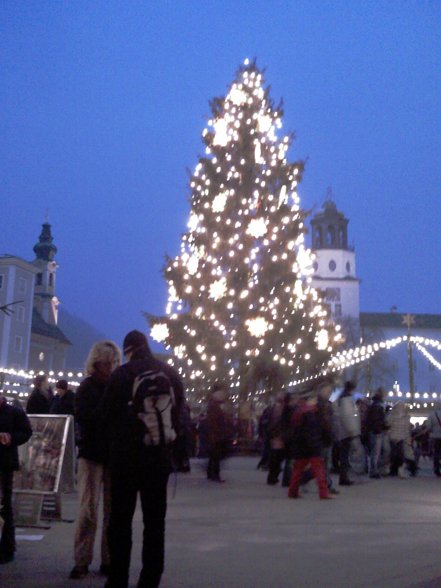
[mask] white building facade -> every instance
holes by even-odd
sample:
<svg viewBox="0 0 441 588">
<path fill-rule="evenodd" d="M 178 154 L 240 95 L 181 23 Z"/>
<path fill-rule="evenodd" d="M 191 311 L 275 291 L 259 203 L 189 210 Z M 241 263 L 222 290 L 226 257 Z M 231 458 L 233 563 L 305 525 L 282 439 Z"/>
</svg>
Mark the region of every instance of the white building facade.
<svg viewBox="0 0 441 588">
<path fill-rule="evenodd" d="M 61 371 L 65 369 L 67 348 L 71 345 L 69 341 L 58 327 L 58 299 L 55 293 L 56 271 L 58 266 L 54 259 L 57 249 L 53 242 L 50 225 L 46 221 L 43 225 L 38 243 L 34 246 L 35 258 L 32 263 L 11 255 L 0 255 L 0 318 L 0 367 L 19 369 L 32 369 L 36 371 Z"/>
<path fill-rule="evenodd" d="M 5 254 L 0 256 L 0 305 L 3 309 L 0 313 L 0 365 L 18 369 L 27 367 L 29 363 L 29 355 L 31 336 L 32 314 L 33 310 L 35 277 L 38 271 L 31 263 L 11 255 Z"/>
<path fill-rule="evenodd" d="M 402 337 L 406 338 L 408 334 L 428 339 L 441 341 L 441 315 L 399 313 L 395 310 L 390 312 L 360 312 L 359 299 L 360 282 L 356 273 L 355 249 L 348 243 L 348 222 L 343 213 L 338 211 L 334 202 L 328 197 L 322 209 L 311 218 L 311 239 L 312 249 L 315 256 L 312 285 L 321 292 L 334 320 L 342 325 L 342 329 L 346 339 L 346 349 Z M 390 391 L 395 390 L 394 398 L 404 397 L 412 391 L 412 401 L 418 401 L 423 409 L 425 404 L 441 400 L 441 371 L 436 365 L 437 361 L 441 363 L 440 350 L 426 348 L 432 359 L 422 352 L 420 347 L 414 343 L 409 348 L 407 339 L 392 349 L 379 351 L 369 360 L 356 364 L 345 372 L 344 377 L 352 377 L 358 381 L 360 391 L 366 392 L 381 386 Z"/>
</svg>

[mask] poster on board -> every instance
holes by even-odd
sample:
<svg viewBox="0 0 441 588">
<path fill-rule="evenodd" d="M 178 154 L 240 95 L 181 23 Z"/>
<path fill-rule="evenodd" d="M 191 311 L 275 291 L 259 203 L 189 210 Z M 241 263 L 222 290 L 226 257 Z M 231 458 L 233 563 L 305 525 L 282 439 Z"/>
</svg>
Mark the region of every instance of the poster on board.
<svg viewBox="0 0 441 588">
<path fill-rule="evenodd" d="M 28 415 L 33 431 L 33 435 L 27 443 L 19 447 L 20 470 L 15 473 L 14 484 L 14 492 L 54 493 L 62 491 L 72 491 L 74 487 L 74 444 L 73 421 L 72 416 L 48 415 Z"/>
</svg>

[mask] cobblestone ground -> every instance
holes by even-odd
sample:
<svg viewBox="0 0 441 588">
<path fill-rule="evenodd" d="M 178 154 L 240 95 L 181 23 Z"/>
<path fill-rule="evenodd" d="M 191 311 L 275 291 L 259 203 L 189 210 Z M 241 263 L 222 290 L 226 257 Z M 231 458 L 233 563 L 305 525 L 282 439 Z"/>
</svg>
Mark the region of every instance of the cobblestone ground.
<svg viewBox="0 0 441 588">
<path fill-rule="evenodd" d="M 220 485 L 205 480 L 201 462 L 193 461 L 191 474 L 178 476 L 176 490 L 174 478 L 170 480 L 167 526 L 166 569 L 161 588 L 291 588 L 312 587 L 360 588 L 364 587 L 409 588 L 433 588 L 441 586 L 441 479 L 431 477 L 429 463 L 425 463 L 420 476 L 414 479 L 391 479 L 371 480 L 359 476 L 354 486 L 340 489 L 340 494 L 330 501 L 320 501 L 313 483 L 308 486 L 301 500 L 288 500 L 285 488 L 266 486 L 264 472 L 256 470 L 257 458 L 235 457 L 225 464 L 225 484 Z M 97 574 L 100 562 L 96 559 L 87 578 L 75 581 L 66 579 L 71 568 L 74 523 L 56 522 L 48 529 L 18 529 L 18 550 L 15 562 L 0 567 L 0 584 L 1 588 L 102 587 L 105 580 Z M 135 587 L 140 568 L 141 530 L 141 514 L 138 507 L 135 515 L 131 586 Z M 63 518 L 74 519 L 77 507 L 77 494 L 63 496 Z"/>
</svg>

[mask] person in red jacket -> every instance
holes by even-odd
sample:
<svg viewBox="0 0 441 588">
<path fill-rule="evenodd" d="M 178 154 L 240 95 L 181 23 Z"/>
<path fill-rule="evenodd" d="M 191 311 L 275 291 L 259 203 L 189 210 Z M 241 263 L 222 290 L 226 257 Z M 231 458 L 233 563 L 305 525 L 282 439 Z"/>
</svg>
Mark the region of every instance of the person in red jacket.
<svg viewBox="0 0 441 588">
<path fill-rule="evenodd" d="M 293 455 L 295 460 L 288 492 L 289 498 L 298 498 L 300 481 L 304 471 L 309 464 L 318 486 L 320 499 L 327 499 L 331 498 L 329 493 L 326 476 L 326 471 L 323 456 L 323 434 L 321 420 L 317 404 L 317 397 L 313 390 L 309 389 L 303 392 L 294 411 L 292 419 L 293 431 Z"/>
</svg>

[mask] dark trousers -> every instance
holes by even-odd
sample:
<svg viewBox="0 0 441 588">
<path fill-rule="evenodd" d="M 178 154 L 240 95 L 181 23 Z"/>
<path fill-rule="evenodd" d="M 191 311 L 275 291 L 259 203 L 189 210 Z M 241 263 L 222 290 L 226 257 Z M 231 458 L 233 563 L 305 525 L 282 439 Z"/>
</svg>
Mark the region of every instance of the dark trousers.
<svg viewBox="0 0 441 588">
<path fill-rule="evenodd" d="M 213 480 L 220 480 L 220 463 L 223 458 L 225 454 L 225 448 L 223 443 L 211 443 L 208 448 L 208 457 L 207 474 L 207 478 Z"/>
<path fill-rule="evenodd" d="M 4 521 L 4 525 L 0 542 L 0 553 L 8 556 L 14 554 L 16 548 L 15 541 L 15 530 L 13 517 L 12 500 L 13 476 L 13 471 L 8 471 L 0 470 L 0 479 L 2 498 L 0 514 Z"/>
<path fill-rule="evenodd" d="M 438 474 L 440 473 L 440 469 L 441 447 L 441 439 L 436 438 L 434 439 L 433 440 L 433 467 L 434 473 Z"/>
<path fill-rule="evenodd" d="M 143 537 L 142 562 L 143 566 L 138 583 L 138 588 L 158 588 L 164 567 L 165 520 L 167 501 L 167 484 L 170 467 L 170 462 L 158 453 L 146 456 L 141 463 L 128 470 L 124 467 L 111 471 L 111 512 L 108 533 L 110 557 L 111 561 L 109 578 L 106 587 L 111 588 L 128 588 L 130 560 L 132 544 L 132 521 L 136 506 L 137 494 L 140 494 L 144 528 Z"/>
<path fill-rule="evenodd" d="M 340 440 L 339 448 L 340 470 L 340 483 L 349 481 L 349 474 L 350 466 L 349 457 L 351 445 L 351 437 Z"/>
<path fill-rule="evenodd" d="M 390 441 L 391 450 L 390 461 L 390 476 L 398 476 L 399 468 L 403 465 L 404 461 L 404 441 L 402 440 L 400 441 Z"/>
<path fill-rule="evenodd" d="M 267 478 L 267 484 L 274 485 L 278 483 L 279 476 L 282 468 L 282 464 L 286 457 L 286 449 L 270 449 L 269 462 L 269 470 Z"/>
</svg>

